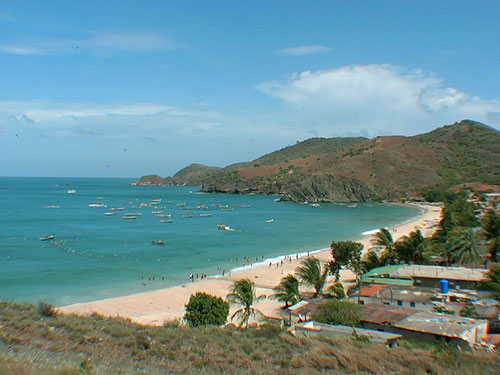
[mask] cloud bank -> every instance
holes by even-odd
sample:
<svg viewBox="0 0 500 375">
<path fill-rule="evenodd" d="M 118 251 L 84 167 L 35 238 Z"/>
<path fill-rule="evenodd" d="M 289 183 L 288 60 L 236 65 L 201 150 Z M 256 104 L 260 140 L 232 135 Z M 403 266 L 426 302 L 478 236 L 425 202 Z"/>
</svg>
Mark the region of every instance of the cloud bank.
<svg viewBox="0 0 500 375">
<path fill-rule="evenodd" d="M 273 81 L 260 84 L 257 88 L 268 95 L 280 99 L 286 106 L 285 112 L 290 113 L 293 123 L 306 123 L 320 134 L 345 133 L 347 129 L 351 132 L 373 136 L 380 134 L 414 134 L 426 131 L 441 125 L 448 124 L 466 118 L 482 121 L 494 126 L 500 126 L 500 100 L 486 100 L 476 96 L 471 96 L 452 87 L 447 87 L 439 77 L 424 74 L 421 70 L 408 70 L 397 66 L 372 64 L 374 65 L 352 65 L 329 70 L 309 71 L 293 74 L 287 81 Z"/>
<path fill-rule="evenodd" d="M 331 51 L 331 48 L 326 46 L 320 45 L 306 45 L 304 46 L 292 47 L 277 51 L 280 55 L 281 54 L 296 56 L 300 56 L 319 53 Z"/>
</svg>

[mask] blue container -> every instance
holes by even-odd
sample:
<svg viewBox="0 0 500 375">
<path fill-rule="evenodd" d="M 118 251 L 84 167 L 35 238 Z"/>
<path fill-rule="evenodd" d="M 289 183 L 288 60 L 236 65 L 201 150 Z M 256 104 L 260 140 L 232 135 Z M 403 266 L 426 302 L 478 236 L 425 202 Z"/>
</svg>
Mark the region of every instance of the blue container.
<svg viewBox="0 0 500 375">
<path fill-rule="evenodd" d="M 441 289 L 441 293 L 448 293 L 449 289 L 449 281 L 445 279 L 441 279 L 440 281 Z"/>
</svg>

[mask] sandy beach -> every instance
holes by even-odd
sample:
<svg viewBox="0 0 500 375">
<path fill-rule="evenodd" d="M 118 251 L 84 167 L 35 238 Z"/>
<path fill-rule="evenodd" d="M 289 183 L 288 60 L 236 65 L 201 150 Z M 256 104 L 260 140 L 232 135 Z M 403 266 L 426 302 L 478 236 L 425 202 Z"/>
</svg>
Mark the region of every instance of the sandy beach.
<svg viewBox="0 0 500 375">
<path fill-rule="evenodd" d="M 247 278 L 255 282 L 257 289 L 257 295 L 269 295 L 273 294 L 272 288 L 279 284 L 282 277 L 290 273 L 293 273 L 302 260 L 293 256 L 288 259 L 272 264 L 254 266 L 222 277 L 208 278 L 202 281 L 189 282 L 180 286 L 149 292 L 85 303 L 77 304 L 61 307 L 60 311 L 64 313 L 90 314 L 94 312 L 108 316 L 118 316 L 125 317 L 142 324 L 161 325 L 165 322 L 182 318 L 185 313 L 184 307 L 191 295 L 199 291 L 206 292 L 223 298 L 229 293 L 229 289 L 235 280 Z M 432 205 L 414 204 L 422 210 L 421 215 L 409 222 L 389 228 L 395 240 L 417 229 L 421 230 L 424 236 L 429 236 L 435 229 L 440 217 L 441 207 Z M 267 316 L 279 318 L 286 317 L 280 308 L 281 303 L 268 297 L 255 306 Z M 369 233 L 356 240 L 363 243 L 365 253 L 371 246 L 372 233 Z M 313 254 L 322 261 L 330 261 L 330 250 L 327 248 Z M 350 271 L 341 271 L 342 282 L 348 282 L 355 278 Z M 231 306 L 232 313 L 239 306 Z M 334 277 L 329 277 L 328 284 L 332 281 Z"/>
</svg>

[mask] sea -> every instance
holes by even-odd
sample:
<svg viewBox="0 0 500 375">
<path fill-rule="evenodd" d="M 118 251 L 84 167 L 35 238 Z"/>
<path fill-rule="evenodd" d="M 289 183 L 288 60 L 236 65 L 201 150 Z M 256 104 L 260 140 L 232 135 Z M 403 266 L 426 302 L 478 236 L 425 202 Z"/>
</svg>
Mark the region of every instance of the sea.
<svg viewBox="0 0 500 375">
<path fill-rule="evenodd" d="M 276 202 L 277 196 L 213 194 L 201 193 L 196 186 L 157 187 L 131 186 L 132 179 L 82 178 L 28 178 L 0 177 L 0 299 L 31 302 L 45 301 L 58 306 L 150 291 L 189 283 L 189 275 L 210 277 L 280 260 L 282 256 L 309 253 L 329 247 L 332 241 L 359 239 L 363 233 L 382 227 L 388 227 L 408 221 L 420 214 L 419 209 L 400 205 L 374 204 L 322 204 L 318 207 L 299 203 Z M 227 230 L 219 229 L 217 224 L 223 225 Z"/>
</svg>

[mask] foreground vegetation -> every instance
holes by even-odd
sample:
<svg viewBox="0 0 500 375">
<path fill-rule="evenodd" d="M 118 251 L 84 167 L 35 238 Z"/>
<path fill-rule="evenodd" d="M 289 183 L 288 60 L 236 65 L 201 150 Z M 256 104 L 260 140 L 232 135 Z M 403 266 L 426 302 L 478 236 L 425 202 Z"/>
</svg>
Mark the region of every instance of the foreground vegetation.
<svg viewBox="0 0 500 375">
<path fill-rule="evenodd" d="M 258 328 L 251 328 L 241 331 L 232 326 L 224 328 L 215 327 L 193 328 L 173 323 L 160 327 L 141 326 L 120 318 L 105 318 L 95 314 L 89 317 L 79 317 L 74 315 L 48 314 L 32 305 L 0 301 L 0 374 L 74 375 L 89 374 L 292 374 L 313 374 L 324 373 L 347 374 L 493 374 L 497 370 L 494 366 L 500 362 L 500 353 L 459 353 L 454 348 L 442 347 L 416 347 L 407 343 L 398 348 L 392 349 L 354 339 L 312 338 L 297 338 L 276 326 L 267 324 Z"/>
</svg>

